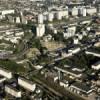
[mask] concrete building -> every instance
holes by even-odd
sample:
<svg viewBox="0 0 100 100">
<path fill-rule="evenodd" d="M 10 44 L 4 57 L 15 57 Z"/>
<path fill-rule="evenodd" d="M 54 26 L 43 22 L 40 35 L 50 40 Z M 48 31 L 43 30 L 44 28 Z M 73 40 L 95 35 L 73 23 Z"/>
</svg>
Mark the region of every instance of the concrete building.
<svg viewBox="0 0 100 100">
<path fill-rule="evenodd" d="M 16 17 L 16 21 L 14 22 L 18 23 L 21 23 L 21 21 L 20 17 Z"/>
<path fill-rule="evenodd" d="M 75 48 L 70 48 L 68 51 L 68 52 L 73 54 L 78 53 L 81 49 L 78 47 L 73 47 Z"/>
<path fill-rule="evenodd" d="M 57 11 L 57 16 L 56 14 L 57 20 L 62 20 L 62 11 Z"/>
<path fill-rule="evenodd" d="M 92 65 L 92 68 L 95 70 L 99 70 L 100 68 L 100 61 L 96 62 L 96 63 Z"/>
<path fill-rule="evenodd" d="M 68 26 L 68 29 L 67 27 L 66 31 L 63 32 L 64 37 L 66 38 L 73 37 L 75 34 L 76 30 L 76 26 Z"/>
<path fill-rule="evenodd" d="M 97 9 L 94 7 L 88 7 L 86 8 L 87 14 L 92 15 L 96 13 L 97 13 Z"/>
<path fill-rule="evenodd" d="M 72 16 L 78 16 L 78 9 L 79 8 L 76 7 L 72 8 L 72 12 L 71 10 Z"/>
<path fill-rule="evenodd" d="M 21 32 L 17 32 L 16 31 L 15 36 L 24 36 L 24 32 L 23 31 Z"/>
<path fill-rule="evenodd" d="M 84 17 L 87 16 L 86 13 L 87 12 L 85 6 L 82 10 L 82 14 Z"/>
<path fill-rule="evenodd" d="M 3 40 L 1 39 L 8 41 L 12 42 L 10 43 L 18 44 L 22 38 L 23 38 L 24 34 L 23 30 L 21 28 L 17 28 L 13 27 L 15 28 L 9 28 L 8 27 L 0 29 L 0 35 L 1 33 L 0 39 Z"/>
<path fill-rule="evenodd" d="M 25 17 L 27 16 L 24 16 L 22 11 L 20 12 L 21 20 L 22 25 L 23 24 L 27 24 L 29 22 L 26 20 L 29 20 Z"/>
<path fill-rule="evenodd" d="M 69 84 L 75 82 L 73 81 L 75 80 L 66 76 L 65 75 L 62 80 L 61 79 L 59 84 L 61 85 L 59 86 L 63 86 L 65 88 L 69 88 L 67 87 L 71 85 Z"/>
<path fill-rule="evenodd" d="M 12 9 L 8 9 L 10 10 L 2 10 L 0 11 L 2 15 L 10 14 L 14 14 L 15 11 Z"/>
<path fill-rule="evenodd" d="M 71 86 L 67 87 L 73 92 L 79 95 L 84 96 L 89 96 L 94 90 L 94 86 L 90 85 L 87 85 L 84 83 L 75 82 L 75 84 L 74 82 Z"/>
<path fill-rule="evenodd" d="M 52 22 L 54 18 L 54 13 L 53 12 L 49 12 L 48 17 L 48 21 Z"/>
<path fill-rule="evenodd" d="M 87 16 L 87 11 L 85 7 L 80 7 L 79 10 L 79 14 L 84 17 Z"/>
<path fill-rule="evenodd" d="M 39 70 L 43 68 L 43 66 L 39 65 L 34 66 L 34 68 L 38 70 Z"/>
<path fill-rule="evenodd" d="M 62 20 L 62 18 L 66 18 L 67 19 L 69 15 L 68 14 L 68 9 L 64 10 L 60 10 L 56 11 L 56 14 L 57 20 Z"/>
<path fill-rule="evenodd" d="M 30 91 L 34 92 L 34 91 L 36 88 L 36 84 L 24 78 L 20 77 L 18 79 L 18 84 L 24 88 Z"/>
<path fill-rule="evenodd" d="M 38 37 L 42 37 L 45 33 L 45 25 L 43 24 L 39 24 L 36 29 L 36 36 Z"/>
<path fill-rule="evenodd" d="M 83 32 L 78 34 L 78 39 L 81 40 L 82 40 L 83 36 Z"/>
<path fill-rule="evenodd" d="M 74 71 L 71 66 L 67 65 L 69 67 L 64 66 L 66 67 L 60 67 L 56 66 L 55 68 L 56 70 L 65 74 L 69 76 L 70 77 L 77 78 L 77 79 L 82 77 L 82 72 L 78 70 L 77 71 L 77 67 Z M 82 70 L 83 70 L 83 69 L 82 68 Z"/>
<path fill-rule="evenodd" d="M 5 77 L 0 75 L 0 83 L 2 83 L 7 79 Z"/>
<path fill-rule="evenodd" d="M 38 17 L 38 24 L 43 24 L 44 18 L 43 14 L 39 14 Z"/>
<path fill-rule="evenodd" d="M 1 75 L 9 79 L 13 78 L 12 77 L 12 72 L 9 71 L 2 68 L 0 68 L 0 75 Z"/>
<path fill-rule="evenodd" d="M 21 91 L 18 90 L 8 85 L 5 85 L 5 92 L 17 98 L 21 98 Z"/>
<path fill-rule="evenodd" d="M 74 37 L 73 42 L 74 40 L 74 44 L 78 44 L 79 42 L 79 41 L 78 37 Z"/>
<path fill-rule="evenodd" d="M 9 50 L 5 51 L 7 50 L 3 50 L 1 51 L 0 52 L 0 59 L 4 59 L 2 60 L 7 59 L 8 59 L 8 56 L 9 58 L 11 54 L 12 56 L 13 52 L 14 51 L 7 51 Z"/>
</svg>

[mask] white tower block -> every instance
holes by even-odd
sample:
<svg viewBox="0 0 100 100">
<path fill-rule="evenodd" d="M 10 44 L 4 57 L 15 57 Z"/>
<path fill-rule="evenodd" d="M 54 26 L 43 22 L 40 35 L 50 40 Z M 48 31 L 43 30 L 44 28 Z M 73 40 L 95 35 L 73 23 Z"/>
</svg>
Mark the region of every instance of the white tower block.
<svg viewBox="0 0 100 100">
<path fill-rule="evenodd" d="M 43 24 L 43 14 L 39 14 L 38 17 L 38 24 Z"/>
<path fill-rule="evenodd" d="M 37 37 L 42 37 L 44 35 L 45 31 L 45 25 L 44 24 L 40 24 L 37 26 L 36 33 L 37 31 L 36 35 L 37 33 Z"/>
</svg>

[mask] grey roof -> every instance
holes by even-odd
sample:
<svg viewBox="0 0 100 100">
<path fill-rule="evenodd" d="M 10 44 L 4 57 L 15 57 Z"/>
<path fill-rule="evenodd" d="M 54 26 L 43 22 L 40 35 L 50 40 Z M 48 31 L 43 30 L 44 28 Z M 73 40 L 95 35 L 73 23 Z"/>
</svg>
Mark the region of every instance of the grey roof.
<svg viewBox="0 0 100 100">
<path fill-rule="evenodd" d="M 81 89 L 82 92 L 86 92 L 86 93 L 90 91 L 91 89 L 92 91 L 91 85 L 88 85 L 84 83 L 74 82 L 76 83 L 71 84 L 75 87 Z"/>
</svg>

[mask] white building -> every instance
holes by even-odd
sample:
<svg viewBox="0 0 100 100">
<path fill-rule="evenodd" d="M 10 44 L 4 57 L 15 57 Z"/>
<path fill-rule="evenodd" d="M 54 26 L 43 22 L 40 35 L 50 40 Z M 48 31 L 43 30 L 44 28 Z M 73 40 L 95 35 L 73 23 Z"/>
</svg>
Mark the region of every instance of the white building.
<svg viewBox="0 0 100 100">
<path fill-rule="evenodd" d="M 7 29 L 0 31 L 1 34 L 2 32 L 2 37 L 1 35 L 0 39 L 5 39 L 3 40 L 9 41 L 13 43 L 18 44 L 24 35 L 24 32 L 20 29 L 10 29 L 6 30 Z"/>
<path fill-rule="evenodd" d="M 94 86 L 85 84 L 83 83 L 76 82 L 74 83 L 67 88 L 71 89 L 69 90 L 79 95 L 82 94 L 80 95 L 84 97 L 85 96 L 89 96 L 94 90 Z"/>
<path fill-rule="evenodd" d="M 85 17 L 87 12 L 85 7 L 80 7 L 79 9 L 80 15 L 84 16 Z"/>
<path fill-rule="evenodd" d="M 84 35 L 84 31 L 80 32 L 82 33 L 77 33 L 76 36 L 77 36 L 79 40 L 83 40 L 82 39 Z"/>
<path fill-rule="evenodd" d="M 66 28 L 66 32 L 63 32 L 64 37 L 67 38 L 74 36 L 76 31 L 76 26 L 71 26 L 70 28 L 69 26 L 67 30 Z"/>
<path fill-rule="evenodd" d="M 68 83 L 67 82 L 63 80 L 62 82 L 61 80 L 59 84 L 61 84 L 59 85 L 65 88 L 68 87 Z"/>
<path fill-rule="evenodd" d="M 7 35 L 12 35 L 14 33 L 7 30 L 5 33 Z"/>
<path fill-rule="evenodd" d="M 92 68 L 95 70 L 99 70 L 100 68 L 100 61 L 98 61 L 98 62 L 92 65 Z"/>
<path fill-rule="evenodd" d="M 2 68 L 0 68 L 0 75 L 4 76 L 6 78 L 11 79 L 12 77 L 12 72 L 9 71 Z"/>
<path fill-rule="evenodd" d="M 75 7 L 73 8 L 72 9 L 72 16 L 77 16 L 78 14 L 78 9 L 79 8 Z"/>
<path fill-rule="evenodd" d="M 21 21 L 20 17 L 16 17 L 16 23 L 21 23 Z"/>
<path fill-rule="evenodd" d="M 80 50 L 80 48 L 76 47 L 78 48 L 72 48 L 68 50 L 69 53 L 73 53 L 74 54 L 79 52 Z"/>
<path fill-rule="evenodd" d="M 24 88 L 30 91 L 34 92 L 35 88 L 36 88 L 36 84 L 31 82 L 31 81 L 28 80 L 21 77 L 19 77 L 18 80 L 18 84 Z"/>
<path fill-rule="evenodd" d="M 12 37 L 14 38 L 10 38 L 10 42 L 15 43 L 13 44 L 18 44 L 20 39 L 22 38 L 20 37 Z"/>
<path fill-rule="evenodd" d="M 42 37 L 45 33 L 45 25 L 43 24 L 39 24 L 36 29 L 36 33 L 37 37 Z"/>
<path fill-rule="evenodd" d="M 43 14 L 39 14 L 38 17 L 38 24 L 43 24 L 44 19 L 43 16 L 44 18 Z"/>
<path fill-rule="evenodd" d="M 86 8 L 87 14 L 92 15 L 96 13 L 97 11 L 98 10 L 94 7 L 88 7 Z"/>
<path fill-rule="evenodd" d="M 15 36 L 10 36 L 8 37 L 4 37 L 4 40 L 9 41 L 12 43 L 17 44 L 20 42 L 18 41 L 22 39 L 21 38 L 20 36 L 13 37 Z"/>
<path fill-rule="evenodd" d="M 74 44 L 78 44 L 79 42 L 79 41 L 78 37 L 75 37 L 74 40 Z"/>
<path fill-rule="evenodd" d="M 23 24 L 27 24 L 28 22 L 26 17 L 24 16 L 22 10 L 20 13 L 21 17 L 21 21 Z"/>
<path fill-rule="evenodd" d="M 57 11 L 57 20 L 62 20 L 62 11 Z"/>
<path fill-rule="evenodd" d="M 48 17 L 48 21 L 51 21 L 49 22 L 53 21 L 54 17 L 54 13 L 50 12 L 49 11 Z"/>
<path fill-rule="evenodd" d="M 4 82 L 6 79 L 5 77 L 1 76 L 0 77 L 0 83 Z"/>
<path fill-rule="evenodd" d="M 67 9 L 65 10 L 58 10 L 56 14 L 56 16 L 58 20 L 62 20 L 62 18 L 68 18 L 68 10 Z"/>
<path fill-rule="evenodd" d="M 21 32 L 16 32 L 15 35 L 18 36 L 24 36 L 24 32 L 23 31 Z"/>
<path fill-rule="evenodd" d="M 12 9 L 8 10 L 4 10 L 0 11 L 2 15 L 11 14 L 13 14 L 15 11 Z"/>
<path fill-rule="evenodd" d="M 82 72 L 80 72 L 76 70 L 72 70 L 71 68 L 61 67 L 55 66 L 55 69 L 59 71 L 68 75 L 69 77 L 74 78 L 81 78 L 82 76 Z"/>
<path fill-rule="evenodd" d="M 19 91 L 12 87 L 7 85 L 5 85 L 5 92 L 17 98 L 21 98 L 21 91 Z"/>
<path fill-rule="evenodd" d="M 82 14 L 85 18 L 86 15 L 86 11 L 87 13 L 86 8 L 83 8 L 82 10 Z"/>
<path fill-rule="evenodd" d="M 39 70 L 43 68 L 43 66 L 39 65 L 34 66 L 34 68 L 38 70 Z"/>
</svg>

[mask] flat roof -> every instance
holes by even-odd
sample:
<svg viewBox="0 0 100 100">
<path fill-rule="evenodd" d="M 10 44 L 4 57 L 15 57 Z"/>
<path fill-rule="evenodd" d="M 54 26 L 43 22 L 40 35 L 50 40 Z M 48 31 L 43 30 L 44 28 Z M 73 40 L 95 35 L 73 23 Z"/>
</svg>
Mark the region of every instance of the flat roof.
<svg viewBox="0 0 100 100">
<path fill-rule="evenodd" d="M 74 82 L 76 83 L 71 84 L 77 88 L 81 89 L 83 92 L 90 92 L 88 91 L 92 90 L 90 83 L 89 85 L 88 85 L 84 83 Z"/>
<path fill-rule="evenodd" d="M 100 65 L 100 61 L 99 61 L 94 64 L 92 65 L 96 66 Z"/>
<path fill-rule="evenodd" d="M 79 75 L 83 73 L 75 70 L 72 70 L 72 68 L 60 67 L 56 66 L 55 68 L 62 71 L 66 73 L 69 73 L 67 72 L 77 75 Z"/>
<path fill-rule="evenodd" d="M 27 79 L 23 77 L 18 77 L 18 79 L 20 79 L 28 83 L 33 85 L 34 83 L 34 82 Z"/>
<path fill-rule="evenodd" d="M 12 72 L 0 66 L 0 70 L 2 70 L 8 73 L 12 73 Z"/>
<path fill-rule="evenodd" d="M 68 77 L 69 76 L 65 76 L 64 75 L 63 80 L 68 81 L 68 82 L 75 81 L 75 80 Z"/>
<path fill-rule="evenodd" d="M 96 53 L 100 53 L 100 48 L 95 48 L 93 47 L 87 50 L 87 51 Z"/>
<path fill-rule="evenodd" d="M 17 92 L 21 92 L 21 91 L 11 85 L 5 85 L 5 87 L 7 87 Z"/>
</svg>

